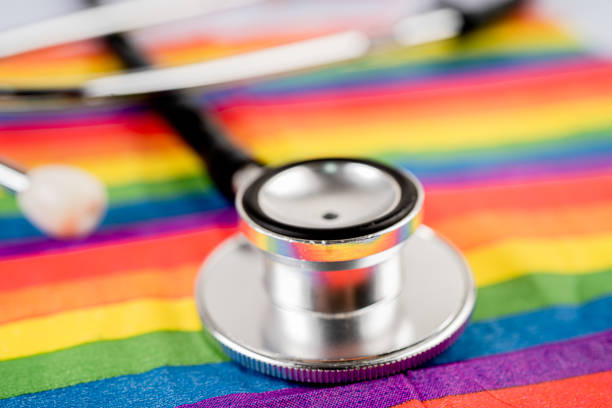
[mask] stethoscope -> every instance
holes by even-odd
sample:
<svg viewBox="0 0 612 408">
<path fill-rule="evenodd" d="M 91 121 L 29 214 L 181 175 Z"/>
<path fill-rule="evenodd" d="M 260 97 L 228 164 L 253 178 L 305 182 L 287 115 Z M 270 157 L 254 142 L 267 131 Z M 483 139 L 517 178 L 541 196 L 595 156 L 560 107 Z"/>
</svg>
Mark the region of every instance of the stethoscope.
<svg viewBox="0 0 612 408">
<path fill-rule="evenodd" d="M 166 120 L 203 159 L 217 188 L 234 203 L 240 218 L 240 232 L 223 242 L 202 265 L 196 284 L 195 297 L 201 320 L 231 358 L 250 368 L 285 379 L 319 383 L 351 382 L 389 375 L 420 364 L 442 352 L 461 334 L 469 319 L 475 303 L 475 283 L 470 269 L 458 250 L 427 227 L 420 225 L 424 195 L 422 186 L 414 175 L 375 161 L 349 158 L 320 158 L 268 168 L 229 142 L 211 118 L 206 117 L 175 89 L 228 82 L 279 73 L 277 64 L 262 64 L 262 69 L 244 70 L 245 62 L 261 61 L 261 55 L 276 62 L 280 56 L 298 56 L 306 50 L 323 50 L 320 56 L 302 58 L 290 63 L 289 71 L 361 56 L 383 37 L 347 32 L 231 59 L 226 63 L 201 63 L 179 79 L 159 80 L 172 71 L 138 71 L 95 81 L 75 90 L 5 90 L 5 94 L 18 95 L 108 96 L 147 93 L 147 103 Z M 428 19 L 403 20 L 394 27 L 395 41 L 405 35 L 405 44 L 434 40 L 468 31 L 514 6 L 517 1 L 503 1 L 484 11 L 470 14 L 451 6 L 428 12 Z M 122 34 L 110 33 L 103 38 L 129 70 L 151 68 L 147 60 Z M 27 173 L 6 165 L 0 168 L 0 175 L 6 187 L 6 172 L 12 172 L 12 189 L 25 197 L 38 181 L 35 171 Z M 433 16 L 448 22 L 451 15 L 457 18 L 446 34 L 420 34 L 415 29 Z M 73 178 L 85 184 L 88 175 L 82 174 Z M 102 201 L 103 192 L 91 195 Z M 204 74 L 218 74 L 214 81 Z"/>
</svg>

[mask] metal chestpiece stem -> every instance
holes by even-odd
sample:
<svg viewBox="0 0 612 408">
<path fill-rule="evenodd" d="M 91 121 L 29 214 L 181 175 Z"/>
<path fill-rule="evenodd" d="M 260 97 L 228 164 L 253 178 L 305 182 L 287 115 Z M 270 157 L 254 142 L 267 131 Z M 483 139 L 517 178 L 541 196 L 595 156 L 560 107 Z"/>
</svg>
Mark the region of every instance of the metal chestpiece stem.
<svg viewBox="0 0 612 408">
<path fill-rule="evenodd" d="M 389 250 L 382 254 L 373 255 L 363 260 L 355 260 L 340 262 L 318 262 L 298 261 L 294 263 L 287 262 L 269 254 L 265 259 L 265 285 L 272 302 L 280 307 L 300 309 L 329 314 L 353 312 L 378 302 L 393 298 L 398 295 L 402 285 L 401 254 L 398 250 Z"/>
<path fill-rule="evenodd" d="M 402 268 L 400 247 L 419 225 L 423 197 L 421 185 L 417 180 L 373 162 L 342 159 L 324 159 L 295 164 L 274 171 L 256 181 L 237 198 L 238 210 L 242 218 L 241 230 L 252 243 L 265 252 L 265 284 L 271 301 L 280 307 L 330 314 L 349 313 L 397 296 L 402 286 Z M 312 197 L 316 197 L 316 203 L 310 202 Z"/>
<path fill-rule="evenodd" d="M 226 240 L 203 264 L 196 287 L 196 301 L 203 323 L 233 359 L 246 366 L 270 375 L 303 382 L 332 383 L 357 381 L 389 375 L 414 366 L 438 354 L 452 343 L 463 330 L 473 308 L 475 297 L 474 284 L 469 268 L 459 253 L 430 229 L 420 225 L 423 189 L 415 176 L 369 160 L 331 158 L 306 161 L 266 170 L 242 182 L 236 197 L 241 233 Z"/>
</svg>

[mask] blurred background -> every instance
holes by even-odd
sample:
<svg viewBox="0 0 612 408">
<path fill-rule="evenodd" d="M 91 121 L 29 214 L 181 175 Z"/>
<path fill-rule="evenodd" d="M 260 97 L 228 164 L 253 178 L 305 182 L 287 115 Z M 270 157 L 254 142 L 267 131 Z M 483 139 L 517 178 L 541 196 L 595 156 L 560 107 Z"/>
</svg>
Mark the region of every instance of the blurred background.
<svg viewBox="0 0 612 408">
<path fill-rule="evenodd" d="M 456 345 L 436 359 L 430 366 L 520 350 L 600 332 L 611 327 L 612 255 L 612 39 L 608 18 L 612 13 L 611 1 L 527 0 L 464 36 L 407 47 L 392 41 L 350 61 L 275 76 L 184 90 L 203 111 L 216 117 L 234 143 L 269 165 L 322 156 L 366 156 L 413 171 L 427 189 L 423 222 L 447 237 L 463 252 L 474 271 L 479 290 L 473 321 Z M 192 299 L 193 281 L 200 265 L 214 247 L 237 230 L 234 208 L 215 190 L 198 156 L 140 97 L 102 98 L 13 97 L 11 89 L 78 87 L 88 81 L 124 72 L 118 59 L 97 37 L 18 53 L 30 40 L 21 27 L 84 9 L 78 0 L 28 0 L 3 4 L 0 26 L 0 85 L 7 92 L 0 99 L 0 154 L 29 168 L 48 163 L 69 163 L 91 172 L 105 184 L 110 202 L 100 227 L 85 239 L 57 240 L 45 236 L 24 218 L 13 195 L 0 191 L 0 396 L 7 406 L 41 403 L 47 398 L 66 407 L 84 395 L 96 395 L 98 405 L 116 403 L 124 406 L 177 405 L 237 392 L 259 392 L 294 386 L 233 367 L 203 333 Z M 437 1 L 277 0 L 248 3 L 203 16 L 197 15 L 130 31 L 129 35 L 158 68 L 183 66 L 354 29 L 383 40 L 398 19 L 441 7 Z M 151 7 L 171 15 L 190 1 L 151 2 Z M 477 11 L 490 1 L 454 1 Z M 142 6 L 134 16 L 150 12 Z"/>
<path fill-rule="evenodd" d="M 597 132 L 609 125 L 607 76 L 609 70 L 605 51 L 612 36 L 604 35 L 606 24 L 597 24 L 598 16 L 605 15 L 605 2 L 576 6 L 575 2 L 529 1 L 509 9 L 500 17 L 464 36 L 412 47 L 390 43 L 363 57 L 325 67 L 261 79 L 188 90 L 198 103 L 221 121 L 230 138 L 264 162 L 277 164 L 299 159 L 326 156 L 368 156 L 411 169 L 428 187 L 449 183 L 475 183 L 492 179 L 510 183 L 576 169 L 607 163 L 608 157 L 587 158 L 572 155 L 558 161 L 558 153 L 548 149 L 556 138 L 576 142 L 583 138 L 567 138 L 579 132 Z M 226 207 L 207 179 L 197 158 L 164 122 L 136 99 L 2 98 L 1 102 L 2 155 L 30 167 L 49 162 L 72 163 L 96 174 L 107 185 L 112 205 L 97 236 L 116 229 L 151 229 L 168 218 L 194 216 L 193 223 L 209 211 Z M 400 18 L 440 7 L 432 1 L 273 1 L 242 5 L 203 16 L 191 11 L 194 2 L 182 0 L 175 4 L 149 3 L 158 11 L 184 8 L 190 17 L 131 31 L 129 35 L 157 67 L 181 66 L 352 29 L 368 33 L 387 32 Z M 22 88 L 72 87 L 123 69 L 120 63 L 101 40 L 93 38 L 5 57 L 0 60 L 1 85 Z M 7 5 L 0 23 L 5 31 L 82 9 L 82 1 L 29 1 Z M 1 229 L 9 247 L 40 239 L 39 234 L 22 219 L 7 217 Z M 28 44 L 22 32 L 2 37 L 4 55 L 17 52 Z M 478 11 L 500 3 L 495 1 L 457 1 L 465 8 Z M 14 198 L 3 194 L 0 206 L 6 215 L 15 211 Z M 433 207 L 426 212 L 431 218 L 438 211 Z"/>
</svg>

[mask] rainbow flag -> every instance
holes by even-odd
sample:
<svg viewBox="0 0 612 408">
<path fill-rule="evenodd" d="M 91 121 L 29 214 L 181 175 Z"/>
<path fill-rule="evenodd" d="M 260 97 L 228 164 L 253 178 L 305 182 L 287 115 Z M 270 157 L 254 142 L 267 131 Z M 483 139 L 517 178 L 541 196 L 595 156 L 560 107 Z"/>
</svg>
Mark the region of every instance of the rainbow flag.
<svg viewBox="0 0 612 408">
<path fill-rule="evenodd" d="M 211 185 L 199 160 L 161 120 L 136 101 L 106 102 L 89 105 L 49 102 L 36 105 L 4 101 L 0 107 L 0 153 L 29 166 L 60 162 L 81 166 L 99 176 L 107 184 L 111 205 L 99 231 L 81 241 L 55 241 L 41 235 L 19 213 L 13 196 L 0 194 L 0 406 L 191 407 L 269 406 L 460 407 L 600 407 L 612 405 L 612 65 L 596 59 L 556 25 L 524 11 L 461 42 L 450 41 L 408 50 L 388 50 L 350 64 L 196 95 L 197 100 L 216 113 L 237 143 L 271 164 L 325 155 L 370 157 L 411 170 L 423 181 L 426 190 L 425 223 L 453 241 L 467 257 L 478 284 L 478 302 L 468 329 L 451 348 L 423 367 L 384 379 L 334 387 L 317 387 L 279 380 L 252 372 L 230 362 L 202 328 L 192 299 L 194 279 L 202 262 L 219 243 L 236 231 L 236 214 Z M 51 48 L 0 61 L 2 82 L 25 85 L 67 85 L 116 69 L 118 64 L 95 40 Z M 181 38 L 146 46 L 160 65 L 173 65 L 284 42 L 293 39 L 274 35 L 223 43 L 207 37 Z"/>
</svg>

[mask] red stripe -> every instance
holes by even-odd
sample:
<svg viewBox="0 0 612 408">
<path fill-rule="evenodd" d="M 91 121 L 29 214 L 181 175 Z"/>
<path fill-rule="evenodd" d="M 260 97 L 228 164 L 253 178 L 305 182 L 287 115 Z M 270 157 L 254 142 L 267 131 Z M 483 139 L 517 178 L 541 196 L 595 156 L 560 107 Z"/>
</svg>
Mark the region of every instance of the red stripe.
<svg viewBox="0 0 612 408">
<path fill-rule="evenodd" d="M 599 373 L 532 385 L 494 390 L 488 390 L 476 393 L 448 397 L 423 402 L 414 400 L 397 406 L 403 408 L 455 408 L 472 407 L 505 408 L 511 407 L 532 408 L 552 407 L 559 408 L 581 408 L 610 407 L 612 403 L 612 371 Z"/>
<path fill-rule="evenodd" d="M 203 261 L 220 242 L 236 231 L 232 228 L 218 227 L 200 231 L 176 234 L 158 238 L 135 241 L 127 243 L 100 246 L 73 251 L 12 259 L 0 262 L 0 291 L 8 291 L 29 286 L 42 285 L 118 273 L 139 272 L 146 268 L 166 269 L 170 270 L 174 267 Z"/>
<path fill-rule="evenodd" d="M 83 133 L 104 141 L 102 138 L 121 139 L 127 136 L 134 136 L 141 137 L 145 134 L 163 133 L 169 129 L 162 119 L 150 112 L 133 111 L 129 113 L 120 111 L 102 112 L 94 111 L 90 113 L 85 113 L 81 116 L 77 115 L 63 119 L 63 115 L 42 118 L 38 117 L 34 120 L 26 115 L 23 121 L 19 120 L 2 124 L 2 131 L 0 135 L 4 147 L 20 146 L 27 145 L 29 141 L 44 142 L 56 142 L 60 138 L 74 142 L 83 142 Z M 110 132 L 107 126 L 115 126 L 118 128 Z M 122 132 L 116 134 L 117 129 Z"/>
<path fill-rule="evenodd" d="M 608 97 L 612 96 L 612 65 L 589 61 L 550 67 L 534 67 L 454 78 L 434 79 L 406 85 L 391 84 L 386 86 L 377 85 L 374 91 L 371 87 L 318 91 L 311 93 L 266 99 L 259 97 L 239 97 L 228 100 L 220 109 L 222 117 L 229 123 L 247 121 L 257 123 L 261 121 L 269 122 L 271 118 L 281 118 L 285 124 L 287 116 L 320 117 L 326 121 L 341 122 L 346 121 L 345 115 L 351 119 L 360 113 L 368 112 L 368 121 L 376 120 L 375 112 L 384 117 L 395 115 L 401 120 L 428 115 L 440 116 L 440 112 L 458 112 L 475 111 L 480 112 L 497 109 L 521 109 L 568 100 Z"/>
<path fill-rule="evenodd" d="M 109 304 L 142 298 L 169 299 L 192 296 L 193 292 L 193 285 L 200 263 L 192 264 L 186 264 L 182 267 L 139 271 L 125 271 L 128 273 L 115 273 L 104 276 L 97 276 L 57 283 L 48 283 L 43 286 L 36 286 L 4 292 L 0 298 L 0 324 L 18 320 L 47 315 L 77 309 Z"/>
<path fill-rule="evenodd" d="M 612 201 L 612 172 L 604 172 L 589 176 L 567 177 L 561 179 L 549 179 L 517 184 L 504 184 L 498 182 L 494 185 L 461 186 L 461 188 L 445 187 L 426 188 L 425 201 L 424 222 L 434 225 L 446 219 L 451 219 L 467 213 L 476 213 L 480 211 L 509 211 L 555 209 L 561 208 L 570 209 L 578 205 L 587 205 Z"/>
</svg>

